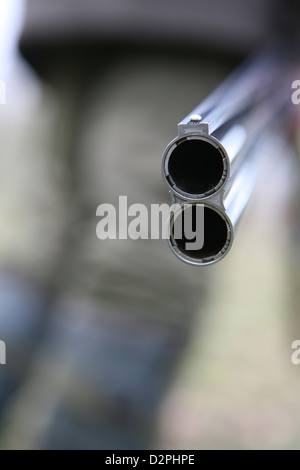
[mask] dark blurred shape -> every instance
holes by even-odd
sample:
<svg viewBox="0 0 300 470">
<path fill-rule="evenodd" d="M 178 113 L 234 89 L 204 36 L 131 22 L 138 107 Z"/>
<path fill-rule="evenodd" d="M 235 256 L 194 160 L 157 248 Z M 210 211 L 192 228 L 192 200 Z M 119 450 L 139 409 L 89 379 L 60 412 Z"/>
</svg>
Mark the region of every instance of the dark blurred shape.
<svg viewBox="0 0 300 470">
<path fill-rule="evenodd" d="M 28 0 L 28 14 L 23 38 L 24 44 L 39 47 L 55 41 L 58 45 L 64 42 L 87 42 L 108 41 L 147 44 L 172 45 L 186 47 L 190 46 L 207 48 L 212 47 L 230 54 L 240 54 L 246 52 L 268 38 L 270 31 L 270 20 L 275 0 L 254 0 L 250 1 L 230 0 L 223 1 L 217 0 L 155 0 L 151 1 L 143 0 L 88 0 L 84 1 L 76 0 L 53 0 L 49 2 L 42 0 Z"/>
<path fill-rule="evenodd" d="M 273 29 L 276 34 L 290 40 L 293 48 L 295 52 L 296 52 L 300 44 L 300 30 L 299 26 L 300 16 L 300 0 L 274 0 L 274 7 L 272 11 L 271 17 L 273 21 Z"/>
</svg>

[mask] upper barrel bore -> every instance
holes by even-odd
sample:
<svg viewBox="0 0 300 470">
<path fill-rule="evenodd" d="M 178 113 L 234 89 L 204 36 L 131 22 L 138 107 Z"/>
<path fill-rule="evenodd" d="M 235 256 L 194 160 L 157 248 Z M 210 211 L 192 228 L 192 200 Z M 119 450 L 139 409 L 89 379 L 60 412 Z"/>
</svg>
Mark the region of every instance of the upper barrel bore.
<svg viewBox="0 0 300 470">
<path fill-rule="evenodd" d="M 194 136 L 175 141 L 165 152 L 163 164 L 163 170 L 165 178 L 172 190 L 183 196 L 195 199 L 201 199 L 212 195 L 218 191 L 223 185 L 227 178 L 228 172 L 228 159 L 223 150 L 216 140 L 209 138 Z"/>
</svg>

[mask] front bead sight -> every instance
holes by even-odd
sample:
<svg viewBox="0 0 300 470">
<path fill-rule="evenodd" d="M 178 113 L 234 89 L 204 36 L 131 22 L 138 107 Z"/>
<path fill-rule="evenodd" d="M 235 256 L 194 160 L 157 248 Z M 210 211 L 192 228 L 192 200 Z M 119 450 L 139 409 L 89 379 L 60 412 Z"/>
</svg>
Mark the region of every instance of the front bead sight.
<svg viewBox="0 0 300 470">
<path fill-rule="evenodd" d="M 213 195 L 221 189 L 229 177 L 229 160 L 226 152 L 219 142 L 211 136 L 210 137 L 193 135 L 175 139 L 167 148 L 163 156 L 163 161 L 162 166 L 164 178 L 174 193 L 188 199 L 203 199 Z"/>
</svg>

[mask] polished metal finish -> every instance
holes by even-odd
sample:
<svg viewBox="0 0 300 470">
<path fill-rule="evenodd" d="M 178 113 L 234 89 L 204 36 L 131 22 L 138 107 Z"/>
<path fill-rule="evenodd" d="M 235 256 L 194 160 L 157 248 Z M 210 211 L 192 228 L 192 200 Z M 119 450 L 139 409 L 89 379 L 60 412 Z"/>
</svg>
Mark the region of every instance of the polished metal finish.
<svg viewBox="0 0 300 470">
<path fill-rule="evenodd" d="M 168 145 L 163 155 L 162 168 L 163 176 L 170 189 L 173 203 L 180 204 L 181 208 L 171 219 L 170 245 L 175 254 L 185 262 L 195 265 L 206 265 L 215 263 L 224 257 L 232 246 L 237 226 L 251 196 L 259 173 L 262 158 L 266 148 L 272 144 L 272 132 L 281 132 L 291 106 L 290 88 L 291 78 L 291 64 L 286 47 L 278 45 L 266 48 L 264 51 L 241 66 L 202 103 L 187 116 L 178 126 L 178 137 Z M 172 234 L 172 228 L 177 217 L 182 214 L 187 204 L 201 204 L 205 207 L 204 227 L 205 239 L 203 248 L 199 252 L 186 251 L 182 242 L 178 243 Z"/>
</svg>

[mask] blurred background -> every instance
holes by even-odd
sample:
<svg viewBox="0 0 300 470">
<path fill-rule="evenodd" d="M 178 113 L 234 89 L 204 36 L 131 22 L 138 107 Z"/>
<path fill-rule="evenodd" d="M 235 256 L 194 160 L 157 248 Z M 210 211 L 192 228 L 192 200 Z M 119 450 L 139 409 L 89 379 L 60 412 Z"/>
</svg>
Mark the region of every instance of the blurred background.
<svg viewBox="0 0 300 470">
<path fill-rule="evenodd" d="M 169 195 L 160 174 L 160 158 L 165 147 L 176 134 L 176 124 L 197 104 L 249 53 L 278 33 L 291 34 L 296 53 L 298 46 L 299 1 L 177 0 L 88 0 L 84 1 L 2 0 L 0 7 L 0 79 L 6 86 L 6 104 L 0 106 L 0 339 L 7 344 L 7 366 L 0 366 L 0 449 L 300 449 L 300 366 L 292 365 L 292 342 L 300 339 L 299 292 L 299 190 L 297 152 L 300 147 L 299 113 L 295 106 L 294 129 L 285 155 L 276 164 L 269 158 L 230 255 L 218 265 L 202 268 L 188 267 L 175 258 L 164 240 L 98 240 L 96 236 L 96 208 L 103 203 L 117 204 L 120 195 L 127 195 L 129 203 L 169 203 Z"/>
</svg>

